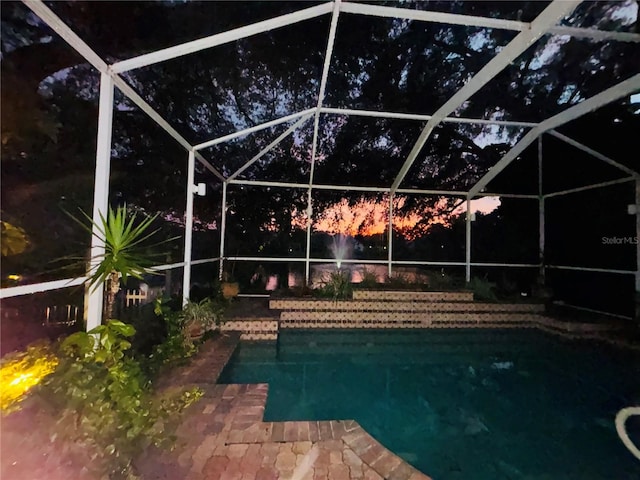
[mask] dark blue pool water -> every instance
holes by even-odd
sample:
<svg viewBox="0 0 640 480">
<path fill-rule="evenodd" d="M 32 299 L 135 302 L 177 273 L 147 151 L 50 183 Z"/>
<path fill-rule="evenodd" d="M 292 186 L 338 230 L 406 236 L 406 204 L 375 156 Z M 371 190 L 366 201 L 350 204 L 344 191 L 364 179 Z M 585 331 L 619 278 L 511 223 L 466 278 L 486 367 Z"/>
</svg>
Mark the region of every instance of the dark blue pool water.
<svg viewBox="0 0 640 480">
<path fill-rule="evenodd" d="M 387 447 L 436 480 L 463 479 L 481 480 L 520 479 L 534 480 L 587 479 L 637 480 L 640 476 L 640 463 L 625 449 L 615 433 L 614 416 L 621 407 L 640 404 L 640 356 L 589 342 L 571 342 L 534 331 L 451 331 L 352 332 L 302 331 L 282 332 L 278 344 L 241 344 L 222 376 L 222 383 L 270 383 L 265 417 L 266 421 L 354 419 Z M 629 422 L 634 432 L 638 432 L 638 424 Z"/>
</svg>

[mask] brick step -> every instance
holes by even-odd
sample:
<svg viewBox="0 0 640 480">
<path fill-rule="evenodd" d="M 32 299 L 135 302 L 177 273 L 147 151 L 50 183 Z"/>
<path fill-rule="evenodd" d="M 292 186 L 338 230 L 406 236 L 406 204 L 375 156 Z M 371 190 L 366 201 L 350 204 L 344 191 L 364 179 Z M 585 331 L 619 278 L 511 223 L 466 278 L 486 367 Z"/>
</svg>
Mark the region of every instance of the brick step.
<svg viewBox="0 0 640 480">
<path fill-rule="evenodd" d="M 353 300 L 406 300 L 427 301 L 438 302 L 442 301 L 465 302 L 473 301 L 473 293 L 469 291 L 432 292 L 418 291 L 400 291 L 378 290 L 354 290 L 353 295 Z"/>
<path fill-rule="evenodd" d="M 462 313 L 440 312 L 394 312 L 392 316 L 387 312 L 328 311 L 282 311 L 280 318 L 281 322 L 288 321 L 377 321 L 389 323 L 396 321 L 464 321 L 471 322 L 520 320 L 525 321 L 535 321 L 541 317 L 537 313 L 509 312 L 485 313 L 466 312 Z"/>
<path fill-rule="evenodd" d="M 352 300 L 341 300 L 337 301 L 327 300 L 312 300 L 283 299 L 279 300 L 270 300 L 270 309 L 304 311 L 308 310 L 323 311 L 365 311 L 369 312 L 376 311 L 399 312 L 540 312 L 544 311 L 544 304 L 528 304 L 520 303 L 510 304 L 463 302 L 400 301 Z"/>
<path fill-rule="evenodd" d="M 228 320 L 223 323 L 219 329 L 223 332 L 236 331 L 241 333 L 240 340 L 276 340 L 278 335 L 279 330 L 278 326 L 279 320 L 272 318 L 249 318 L 245 319 L 237 318 L 232 320 Z"/>
</svg>

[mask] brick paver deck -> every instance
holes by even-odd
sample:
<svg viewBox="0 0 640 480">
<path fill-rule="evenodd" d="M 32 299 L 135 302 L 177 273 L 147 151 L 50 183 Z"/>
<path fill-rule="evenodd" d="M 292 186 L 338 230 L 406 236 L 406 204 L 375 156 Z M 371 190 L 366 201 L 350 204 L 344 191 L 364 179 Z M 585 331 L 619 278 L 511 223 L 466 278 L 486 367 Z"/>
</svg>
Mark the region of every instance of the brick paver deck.
<svg viewBox="0 0 640 480">
<path fill-rule="evenodd" d="M 316 479 L 345 480 L 353 479 L 424 480 L 430 479 L 386 449 L 353 420 L 339 421 L 265 422 L 263 417 L 268 391 L 267 384 L 239 385 L 217 385 L 215 382 L 239 340 L 237 334 L 220 338 L 205 347 L 191 365 L 173 373 L 163 383 L 163 387 L 197 384 L 204 392 L 204 397 L 185 412 L 183 420 L 176 432 L 178 438 L 176 450 L 169 453 L 150 449 L 136 464 L 144 479 L 227 480 L 269 480 L 273 479 L 312 480 Z"/>
</svg>

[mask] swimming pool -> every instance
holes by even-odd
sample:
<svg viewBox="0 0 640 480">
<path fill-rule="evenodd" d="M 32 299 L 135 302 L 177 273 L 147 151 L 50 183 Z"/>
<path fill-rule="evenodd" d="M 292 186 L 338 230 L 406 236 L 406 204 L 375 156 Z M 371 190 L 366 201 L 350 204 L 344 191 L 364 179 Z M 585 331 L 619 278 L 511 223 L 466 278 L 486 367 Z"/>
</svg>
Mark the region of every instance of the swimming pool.
<svg viewBox="0 0 640 480">
<path fill-rule="evenodd" d="M 614 418 L 619 408 L 640 403 L 640 355 L 588 342 L 572 342 L 536 331 L 472 331 L 468 330 L 426 331 L 359 331 L 281 331 L 278 344 L 241 344 L 222 375 L 221 383 L 269 383 L 265 421 L 355 419 L 385 446 L 436 480 L 463 479 L 493 480 L 502 479 L 640 479 L 640 463 L 625 449 L 615 433 Z M 638 425 L 629 421 L 632 438 L 637 442 Z"/>
</svg>

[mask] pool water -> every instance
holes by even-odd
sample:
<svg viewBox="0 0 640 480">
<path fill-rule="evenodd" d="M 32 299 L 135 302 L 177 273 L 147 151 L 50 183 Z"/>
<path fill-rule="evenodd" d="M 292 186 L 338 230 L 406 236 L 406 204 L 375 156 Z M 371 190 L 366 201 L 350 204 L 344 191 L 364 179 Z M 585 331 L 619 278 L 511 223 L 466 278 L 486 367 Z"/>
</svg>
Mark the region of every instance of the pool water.
<svg viewBox="0 0 640 480">
<path fill-rule="evenodd" d="M 504 479 L 606 479 L 619 480 L 640 479 L 640 463 L 627 451 L 615 432 L 614 419 L 619 408 L 640 404 L 640 354 L 586 341 L 573 342 L 536 331 L 470 331 L 466 330 L 416 331 L 315 331 L 283 331 L 277 344 L 241 344 L 222 375 L 221 383 L 269 383 L 269 392 L 265 414 L 265 421 L 355 419 L 385 446 L 436 480 L 461 479 L 493 480 Z M 632 440 L 639 443 L 640 424 L 630 419 Z"/>
</svg>

